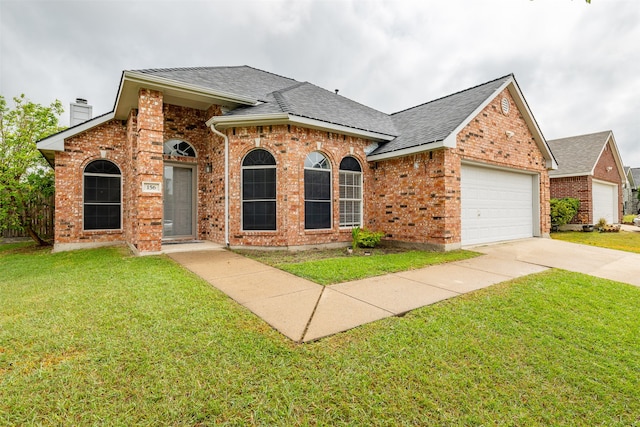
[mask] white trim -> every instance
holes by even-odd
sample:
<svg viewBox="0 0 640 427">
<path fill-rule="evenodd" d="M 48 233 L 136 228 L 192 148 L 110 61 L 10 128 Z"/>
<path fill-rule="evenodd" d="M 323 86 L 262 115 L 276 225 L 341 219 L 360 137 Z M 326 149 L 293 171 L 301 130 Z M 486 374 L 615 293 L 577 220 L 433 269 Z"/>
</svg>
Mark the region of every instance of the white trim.
<svg viewBox="0 0 640 427">
<path fill-rule="evenodd" d="M 549 174 L 549 178 L 552 179 L 560 178 L 575 177 L 589 176 L 593 176 L 593 173 L 575 173 L 571 174 L 562 174 L 558 175 L 554 174 Z"/>
<path fill-rule="evenodd" d="M 445 147 L 454 148 L 456 147 L 458 134 L 477 116 L 506 88 L 513 83 L 513 77 L 509 77 L 499 88 L 495 90 L 493 94 L 489 96 L 447 136 L 443 142 Z"/>
<path fill-rule="evenodd" d="M 105 159 L 99 158 L 97 159 L 93 159 L 86 163 L 82 170 L 82 184 L 81 188 L 82 194 L 82 218 L 81 220 L 83 233 L 105 232 L 124 231 L 124 191 L 123 193 L 124 183 L 122 168 L 116 162 L 110 159 Z M 110 178 L 117 177 L 120 179 L 120 203 L 88 203 L 90 205 L 97 205 L 101 206 L 110 205 L 112 206 L 118 204 L 120 205 L 120 228 L 98 229 L 85 229 L 85 204 L 87 206 L 85 190 L 85 176 L 93 176 Z M 95 161 L 108 161 L 117 167 L 120 173 L 118 174 L 90 173 L 86 173 L 86 168 Z"/>
<path fill-rule="evenodd" d="M 224 194 L 225 192 L 224 201 L 224 210 L 225 232 L 225 243 L 228 248 L 229 246 L 229 215 L 230 217 L 229 208 L 229 139 L 227 135 L 219 131 L 209 119 L 206 123 L 210 128 L 213 133 L 223 138 L 224 142 Z"/>
<path fill-rule="evenodd" d="M 87 121 L 81 124 L 52 135 L 37 142 L 37 149 L 43 151 L 64 151 L 64 140 L 79 134 L 95 127 L 103 124 L 113 119 L 114 117 L 114 112 L 112 112 Z"/>
<path fill-rule="evenodd" d="M 162 206 L 163 210 L 162 221 L 162 226 L 163 228 L 161 241 L 169 241 L 177 239 L 191 238 L 196 239 L 198 232 L 197 214 L 198 208 L 198 165 L 194 162 L 163 161 L 163 165 L 162 184 L 163 188 L 162 197 Z M 192 227 L 191 234 L 187 235 L 183 235 L 165 236 L 164 231 L 164 215 L 165 193 L 164 194 L 165 181 L 164 168 L 168 166 L 174 168 L 182 168 L 191 170 L 192 175 L 191 178 L 192 190 L 191 211 L 191 217 Z"/>
<path fill-rule="evenodd" d="M 591 194 L 591 198 L 592 204 L 591 209 L 594 223 L 598 221 L 601 218 L 595 218 L 593 202 L 594 202 L 594 184 L 605 185 L 612 188 L 610 189 L 614 191 L 613 203 L 612 208 L 613 215 L 612 224 L 616 224 L 620 222 L 619 214 L 622 209 L 619 204 L 619 192 L 617 183 L 610 182 L 598 179 L 592 179 Z"/>
<path fill-rule="evenodd" d="M 523 175 L 527 175 L 531 177 L 532 195 L 532 227 L 531 231 L 533 237 L 542 237 L 541 220 L 541 204 L 540 177 L 540 173 L 538 172 L 521 169 L 511 168 L 482 162 L 462 159 L 461 162 L 461 171 L 463 166 L 477 167 L 502 171 L 510 173 L 517 173 Z M 462 228 L 462 215 L 460 211 L 461 226 Z M 461 242 L 462 246 L 470 246 L 465 244 Z"/>
<path fill-rule="evenodd" d="M 397 137 L 394 135 L 389 135 L 376 132 L 359 129 L 346 126 L 298 116 L 287 113 L 270 114 L 226 116 L 215 116 L 209 119 L 206 123 L 208 126 L 215 125 L 223 128 L 246 126 L 277 124 L 291 124 L 311 128 L 323 130 L 359 137 L 381 141 L 391 141 Z"/>
<path fill-rule="evenodd" d="M 329 157 L 329 156 L 319 149 L 308 152 L 303 163 L 303 198 L 302 196 L 304 211 L 304 226 L 303 230 L 306 232 L 325 231 L 332 230 L 334 229 L 333 219 L 334 221 L 333 212 L 334 206 L 333 197 L 334 193 L 333 188 L 333 166 Z M 330 195 L 328 200 L 321 200 L 311 199 L 310 202 L 316 202 L 329 203 L 330 209 L 330 222 L 329 220 L 330 227 L 326 228 L 307 228 L 306 219 L 306 203 L 307 199 L 304 195 L 306 192 L 306 180 L 304 174 L 305 170 L 326 172 L 329 173 L 329 183 Z M 308 156 L 314 152 L 316 152 L 323 156 L 327 161 L 329 168 L 321 168 L 307 167 L 304 165 Z"/>
<path fill-rule="evenodd" d="M 224 101 L 249 105 L 257 105 L 259 101 L 251 97 L 236 95 L 229 92 L 220 91 L 209 89 L 205 89 L 201 86 L 186 83 L 163 77 L 149 75 L 149 74 L 132 71 L 124 71 L 122 81 L 116 102 L 116 106 L 120 98 L 124 82 L 138 83 L 143 84 L 147 88 L 146 84 L 150 83 L 158 85 L 163 89 L 176 89 L 183 92 L 200 95 L 206 95 Z"/>
<path fill-rule="evenodd" d="M 508 90 L 514 100 L 517 109 L 522 112 L 527 113 L 522 115 L 546 161 L 545 167 L 548 169 L 557 169 L 557 164 L 550 149 L 535 120 L 513 76 L 510 76 L 504 83 L 489 96 L 446 137 L 442 140 L 391 152 L 374 155 L 366 157 L 368 161 L 375 161 L 391 159 L 419 153 L 426 152 L 441 148 L 455 148 L 457 144 L 457 135 L 496 98 L 501 93 L 506 89 Z"/>
<path fill-rule="evenodd" d="M 273 233 L 278 231 L 278 205 L 277 201 L 278 197 L 278 171 L 277 173 L 278 164 L 273 154 L 267 149 L 260 147 L 256 147 L 245 154 L 242 158 L 240 164 L 240 227 L 241 231 L 251 233 L 255 232 L 262 233 Z M 275 197 L 272 199 L 262 199 L 244 200 L 244 170 L 261 170 L 263 169 L 275 169 Z M 244 202 L 261 202 L 263 201 L 273 201 L 276 207 L 275 214 L 275 228 L 271 230 L 248 230 L 244 229 Z M 263 165 L 245 166 L 243 165 L 244 161 L 249 154 L 257 150 L 261 150 L 266 152 L 271 155 L 275 162 L 275 165 Z"/>
<path fill-rule="evenodd" d="M 421 145 L 407 148 L 386 153 L 379 154 L 375 155 L 371 155 L 367 156 L 367 161 L 375 161 L 386 160 L 395 158 L 402 157 L 423 152 L 428 152 L 445 147 L 444 141 L 440 141 L 436 141 Z"/>
<path fill-rule="evenodd" d="M 363 220 L 363 201 L 364 195 L 363 174 L 362 170 L 360 171 L 342 170 L 338 168 L 338 224 L 340 229 L 347 229 L 355 227 L 364 227 Z M 340 181 L 340 176 L 341 174 L 356 176 L 359 178 L 359 185 L 360 197 L 356 199 L 357 198 L 342 198 L 340 195 L 341 186 Z M 340 221 L 342 214 L 341 209 L 340 211 L 342 201 L 349 202 L 359 202 L 360 207 L 359 212 L 359 220 L 357 225 L 342 225 Z M 357 160 L 354 156 L 344 156 L 347 157 L 352 157 Z M 347 184 L 344 186 L 347 187 Z"/>
</svg>

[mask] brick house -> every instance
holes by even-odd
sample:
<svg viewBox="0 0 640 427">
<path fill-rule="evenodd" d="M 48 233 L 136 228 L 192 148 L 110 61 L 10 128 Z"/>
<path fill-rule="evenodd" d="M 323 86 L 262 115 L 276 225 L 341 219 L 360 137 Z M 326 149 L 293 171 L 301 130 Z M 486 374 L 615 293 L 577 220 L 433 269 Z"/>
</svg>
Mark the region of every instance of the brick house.
<svg viewBox="0 0 640 427">
<path fill-rule="evenodd" d="M 54 168 L 56 184 L 55 251 L 125 242 L 138 254 L 159 253 L 164 241 L 207 240 L 235 247 L 300 249 L 315 246 L 348 244 L 354 225 L 385 232 L 385 241 L 446 251 L 470 244 L 549 235 L 549 169 L 556 168 L 555 160 L 512 74 L 391 115 L 373 109 L 316 86 L 249 67 L 154 69 L 123 72 L 113 111 L 81 123 L 38 142 L 38 148 Z"/>
<path fill-rule="evenodd" d="M 580 208 L 578 214 L 572 219 L 571 224 L 593 224 L 598 222 L 600 218 L 605 218 L 608 224 L 614 224 L 621 221 L 623 209 L 623 188 L 627 183 L 622 161 L 612 131 L 595 133 L 547 141 L 558 163 L 558 169 L 549 172 L 551 183 L 551 198 L 573 197 L 580 200 Z"/>
</svg>

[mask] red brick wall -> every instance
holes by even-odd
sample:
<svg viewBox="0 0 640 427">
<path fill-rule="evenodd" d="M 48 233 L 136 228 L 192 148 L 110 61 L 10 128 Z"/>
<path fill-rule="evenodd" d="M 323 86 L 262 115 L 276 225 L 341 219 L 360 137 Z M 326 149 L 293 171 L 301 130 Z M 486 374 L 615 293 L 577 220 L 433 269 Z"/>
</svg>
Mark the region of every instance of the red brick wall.
<svg viewBox="0 0 640 427">
<path fill-rule="evenodd" d="M 451 157 L 445 148 L 435 151 L 379 162 L 374 170 L 374 179 L 371 219 L 374 228 L 385 232 L 388 240 L 427 245 L 439 248 L 460 241 L 455 238 L 460 234 L 455 218 L 459 217 L 459 195 L 457 201 L 455 194 L 445 191 L 446 185 L 452 185 L 451 181 L 455 179 L 451 162 Z"/>
<path fill-rule="evenodd" d="M 162 193 L 142 193 L 142 183 L 146 181 L 163 183 L 163 132 L 164 126 L 162 93 L 157 91 L 141 89 L 138 100 L 137 131 L 137 141 L 132 160 L 133 170 L 131 189 L 128 195 L 132 210 L 131 217 L 126 219 L 136 223 L 136 230 L 130 237 L 130 242 L 139 252 L 152 252 L 161 250 L 162 228 Z"/>
<path fill-rule="evenodd" d="M 129 162 L 125 154 L 126 138 L 126 128 L 121 121 L 113 120 L 95 128 L 66 140 L 64 152 L 56 152 L 55 161 L 55 231 L 54 240 L 56 244 L 85 243 L 92 242 L 99 243 L 123 241 L 127 239 L 123 230 L 96 231 L 83 231 L 83 171 L 87 164 L 94 160 L 101 158 L 101 149 L 105 152 L 105 159 L 112 161 L 119 167 L 123 175 L 123 189 L 129 184 L 128 177 Z"/>
<path fill-rule="evenodd" d="M 494 98 L 458 135 L 458 142 L 455 153 L 463 160 L 476 161 L 492 165 L 523 170 L 539 174 L 540 208 L 540 232 L 546 236 L 550 231 L 549 188 L 550 182 L 546 165 L 546 161 L 524 119 L 522 113 L 518 110 L 511 94 L 506 88 L 502 93 Z M 509 114 L 503 114 L 501 107 L 501 101 L 503 97 L 507 98 L 511 106 Z M 507 135 L 507 131 L 513 132 L 512 136 Z"/>
<path fill-rule="evenodd" d="M 538 174 L 540 178 L 540 232 L 547 235 L 550 229 L 549 208 L 549 180 L 545 160 L 515 103 L 506 89 L 488 104 L 457 136 L 457 146 L 453 149 L 443 149 L 380 162 L 375 172 L 374 221 L 377 228 L 385 231 L 389 239 L 415 243 L 422 243 L 441 248 L 454 247 L 460 243 L 461 236 L 460 201 L 460 173 L 462 160 L 472 161 L 497 166 L 519 169 Z M 507 116 L 501 112 L 501 97 L 506 97 L 512 106 Z M 506 135 L 507 130 L 514 133 L 510 138 Z"/>
<path fill-rule="evenodd" d="M 553 178 L 550 185 L 552 198 L 560 198 L 571 197 L 580 200 L 580 207 L 578 212 L 570 222 L 573 224 L 593 224 L 592 211 L 592 183 L 591 176 L 584 176 L 557 178 Z"/>
<path fill-rule="evenodd" d="M 338 173 L 340 161 L 346 156 L 351 155 L 359 160 L 363 170 L 363 192 L 367 194 L 371 185 L 372 173 L 365 159 L 364 148 L 371 144 L 367 140 L 321 131 L 285 125 L 266 126 L 229 129 L 226 132 L 229 138 L 230 151 L 229 162 L 230 234 L 229 238 L 231 246 L 267 246 L 288 247 L 349 242 L 351 238 L 351 228 L 339 228 L 339 200 Z M 274 156 L 277 166 L 277 218 L 276 231 L 242 231 L 241 220 L 241 164 L 245 154 L 257 147 L 267 150 Z M 324 154 L 331 162 L 332 186 L 332 227 L 327 230 L 305 230 L 304 217 L 304 162 L 307 155 L 315 150 Z M 364 223 L 368 228 L 370 224 L 367 216 L 370 201 L 364 199 Z"/>
<path fill-rule="evenodd" d="M 619 173 L 612 150 L 610 140 L 595 166 L 593 176 L 588 175 L 573 177 L 553 178 L 550 183 L 551 197 L 556 198 L 572 197 L 580 200 L 580 208 L 578 214 L 574 217 L 570 223 L 575 224 L 593 224 L 597 219 L 593 217 L 593 200 L 592 189 L 593 179 L 615 183 L 618 187 L 618 204 L 619 208 L 618 215 L 619 219 L 622 219 L 623 211 L 622 180 Z"/>
<path fill-rule="evenodd" d="M 385 232 L 388 240 L 431 245 L 440 248 L 455 247 L 460 241 L 460 171 L 462 159 L 522 169 L 541 174 L 541 226 L 543 233 L 548 233 L 548 180 L 543 158 L 510 95 L 504 91 L 513 106 L 507 117 L 500 110 L 500 95 L 459 133 L 456 149 L 445 149 L 369 164 L 363 151 L 372 143 L 368 140 L 294 126 L 281 125 L 227 129 L 229 147 L 230 245 L 235 246 L 299 246 L 350 242 L 351 229 L 339 227 L 338 167 L 343 157 L 351 155 L 359 160 L 363 169 L 363 225 L 373 230 Z M 162 234 L 162 194 L 141 193 L 142 181 L 162 182 L 164 161 L 196 163 L 197 167 L 197 238 L 224 243 L 224 141 L 209 130 L 204 123 L 211 116 L 221 114 L 215 105 L 206 112 L 164 104 L 161 92 L 140 90 L 139 109 L 131 112 L 126 123 L 115 120 L 65 141 L 65 152 L 56 155 L 56 243 L 116 241 L 127 241 L 143 253 L 160 250 Z M 121 168 L 123 175 L 123 230 L 108 232 L 83 232 L 82 227 L 82 171 L 87 162 L 100 157 L 101 148 Z M 266 149 L 275 157 L 277 165 L 277 230 L 273 232 L 241 231 L 241 161 L 255 147 Z M 304 230 L 304 160 L 311 151 L 321 151 L 331 161 L 333 214 L 332 228 L 326 230 Z M 188 141 L 196 149 L 196 159 L 162 155 L 163 143 L 173 138 Z M 507 139 L 505 130 L 513 131 L 515 135 Z M 212 172 L 205 172 L 208 164 L 212 165 Z"/>
<path fill-rule="evenodd" d="M 610 140 L 602 153 L 594 169 L 594 179 L 605 181 L 617 184 L 618 192 L 618 217 L 620 222 L 622 221 L 623 213 L 623 199 L 622 178 L 617 167 L 612 149 L 612 143 Z M 612 168 L 609 170 L 606 168 Z"/>
<path fill-rule="evenodd" d="M 223 204 L 224 186 L 224 145 L 222 139 L 214 135 L 208 128 L 205 123 L 211 116 L 221 114 L 217 106 L 205 111 L 165 104 L 163 109 L 164 115 L 164 134 L 163 141 L 177 139 L 185 141 L 194 147 L 196 154 L 196 158 L 164 155 L 164 162 L 184 163 L 196 166 L 197 181 L 196 226 L 196 238 L 204 240 L 214 240 L 222 243 L 224 237 Z M 208 164 L 211 164 L 212 172 L 208 173 L 206 169 Z"/>
</svg>

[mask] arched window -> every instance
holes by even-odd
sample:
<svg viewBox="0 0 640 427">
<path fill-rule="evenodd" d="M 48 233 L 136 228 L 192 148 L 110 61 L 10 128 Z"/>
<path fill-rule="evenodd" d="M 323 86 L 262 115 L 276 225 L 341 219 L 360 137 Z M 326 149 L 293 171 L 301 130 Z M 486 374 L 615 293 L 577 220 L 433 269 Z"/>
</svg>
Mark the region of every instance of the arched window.
<svg viewBox="0 0 640 427">
<path fill-rule="evenodd" d="M 164 143 L 163 148 L 163 154 L 167 155 L 189 157 L 196 157 L 196 153 L 194 149 L 188 142 L 180 140 L 174 139 L 170 139 Z"/>
<path fill-rule="evenodd" d="M 276 230 L 276 163 L 274 158 L 268 151 L 261 149 L 256 149 L 246 155 L 242 163 L 242 230 Z"/>
<path fill-rule="evenodd" d="M 107 160 L 97 160 L 90 163 L 85 167 L 84 174 L 84 220 L 83 222 L 85 230 L 96 230 L 121 229 L 121 210 L 122 206 L 121 187 L 121 171 L 115 164 Z"/>
<path fill-rule="evenodd" d="M 356 158 L 348 156 L 341 161 L 339 168 L 339 187 L 340 199 L 339 203 L 340 221 L 340 227 L 360 227 L 362 224 L 362 170 L 360 164 Z"/>
<path fill-rule="evenodd" d="M 312 152 L 306 157 L 304 165 L 305 212 L 305 229 L 327 229 L 331 228 L 331 213 L 332 209 L 331 198 L 331 168 L 329 160 L 322 154 L 318 152 Z"/>
</svg>

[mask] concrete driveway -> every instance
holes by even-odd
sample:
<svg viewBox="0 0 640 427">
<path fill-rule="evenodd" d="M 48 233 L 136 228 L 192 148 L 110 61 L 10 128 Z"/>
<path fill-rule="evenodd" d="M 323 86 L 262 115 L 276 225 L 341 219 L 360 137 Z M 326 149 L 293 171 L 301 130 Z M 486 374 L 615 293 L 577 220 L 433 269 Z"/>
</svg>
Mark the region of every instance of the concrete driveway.
<svg viewBox="0 0 640 427">
<path fill-rule="evenodd" d="M 518 277 L 543 271 L 549 268 L 559 268 L 640 286 L 640 255 L 547 239 L 534 238 L 505 243 L 473 247 L 469 249 L 485 254 L 473 259 L 328 286 L 322 286 L 217 247 L 204 250 L 167 254 L 172 258 L 250 310 L 286 336 L 297 342 L 308 342 L 384 318 L 403 314 L 411 310 Z"/>
</svg>

